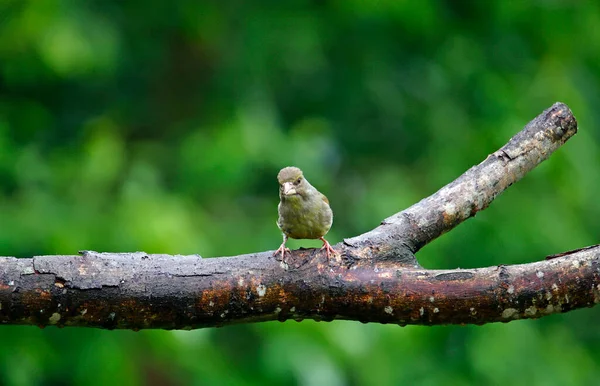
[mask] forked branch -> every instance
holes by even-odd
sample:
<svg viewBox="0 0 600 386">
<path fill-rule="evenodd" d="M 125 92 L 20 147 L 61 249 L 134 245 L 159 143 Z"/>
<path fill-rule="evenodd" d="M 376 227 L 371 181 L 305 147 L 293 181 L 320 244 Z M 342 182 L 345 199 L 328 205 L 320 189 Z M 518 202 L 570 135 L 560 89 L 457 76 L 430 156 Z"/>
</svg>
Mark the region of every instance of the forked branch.
<svg viewBox="0 0 600 386">
<path fill-rule="evenodd" d="M 378 228 L 334 246 L 340 253 L 340 259 L 328 261 L 324 254 L 312 249 L 293 251 L 288 264 L 281 263 L 268 252 L 230 257 L 203 259 L 198 256 L 148 255 L 142 252 L 118 254 L 84 251 L 81 256 L 40 256 L 24 259 L 0 258 L 0 322 L 7 324 L 26 324 L 138 329 L 145 328 L 189 329 L 238 323 L 308 318 L 318 320 L 346 319 L 380 323 L 415 324 L 484 323 L 536 317 L 594 305 L 600 302 L 600 247 L 591 247 L 535 263 L 464 270 L 427 270 L 420 267 L 413 255 L 423 246 L 488 206 L 495 197 L 545 159 L 577 132 L 576 120 L 566 105 L 557 103 L 536 118 L 499 150 L 430 197 L 387 219 Z"/>
</svg>

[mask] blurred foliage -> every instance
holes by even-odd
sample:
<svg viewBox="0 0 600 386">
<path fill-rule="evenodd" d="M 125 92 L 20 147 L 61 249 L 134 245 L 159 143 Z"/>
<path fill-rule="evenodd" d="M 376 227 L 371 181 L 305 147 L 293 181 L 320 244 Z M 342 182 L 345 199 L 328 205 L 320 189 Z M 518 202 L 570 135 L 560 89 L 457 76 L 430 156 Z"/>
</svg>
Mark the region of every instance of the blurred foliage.
<svg viewBox="0 0 600 386">
<path fill-rule="evenodd" d="M 574 0 L 494 1 L 412 1 L 390 0 L 207 2 L 189 0 L 144 2 L 53 0 L 0 0 L 0 255 L 74 254 L 81 249 L 221 256 L 276 249 L 281 239 L 275 224 L 278 197 L 275 177 L 279 168 L 292 164 L 301 167 L 314 185 L 329 196 L 336 217 L 329 239 L 332 243 L 369 230 L 386 217 L 426 197 L 501 146 L 535 116 L 559 99 L 571 106 L 580 124 L 580 133 L 550 159 L 497 199 L 490 208 L 425 248 L 417 257 L 428 268 L 472 267 L 537 261 L 550 254 L 594 244 L 600 231 L 597 170 L 600 159 L 600 60 L 600 3 Z M 111 331 L 3 326 L 0 331 L 0 383 L 7 385 L 186 384 L 413 385 L 581 385 L 597 383 L 600 376 L 600 307 L 537 320 L 480 326 L 406 327 L 340 322 L 265 323 L 195 331 Z M 290 247 L 319 245 L 295 240 Z"/>
</svg>

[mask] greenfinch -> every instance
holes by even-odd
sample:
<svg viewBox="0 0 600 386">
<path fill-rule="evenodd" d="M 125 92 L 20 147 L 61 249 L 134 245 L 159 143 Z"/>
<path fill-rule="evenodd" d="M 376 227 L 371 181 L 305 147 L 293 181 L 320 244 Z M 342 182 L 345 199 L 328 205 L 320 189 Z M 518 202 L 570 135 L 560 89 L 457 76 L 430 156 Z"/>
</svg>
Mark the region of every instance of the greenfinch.
<svg viewBox="0 0 600 386">
<path fill-rule="evenodd" d="M 285 245 L 289 237 L 296 239 L 319 239 L 324 242 L 321 250 L 325 249 L 328 259 L 335 251 L 324 237 L 330 229 L 333 221 L 333 214 L 328 199 L 308 182 L 299 168 L 295 167 L 286 167 L 281 170 L 278 175 L 280 202 L 278 206 L 278 216 L 277 225 L 283 234 L 283 243 L 272 256 L 276 256 L 281 253 L 282 261 L 285 262 L 285 254 L 291 252 Z"/>
</svg>

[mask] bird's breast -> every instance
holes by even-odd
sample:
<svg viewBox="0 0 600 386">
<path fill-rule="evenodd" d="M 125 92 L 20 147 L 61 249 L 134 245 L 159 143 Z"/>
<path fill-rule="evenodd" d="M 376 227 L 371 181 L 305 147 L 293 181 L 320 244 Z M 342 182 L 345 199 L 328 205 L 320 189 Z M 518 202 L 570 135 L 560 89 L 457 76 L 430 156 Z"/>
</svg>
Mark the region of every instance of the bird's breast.
<svg viewBox="0 0 600 386">
<path fill-rule="evenodd" d="M 333 216 L 330 207 L 319 197 L 315 200 L 302 200 L 299 196 L 298 199 L 289 199 L 281 202 L 279 206 L 279 214 L 278 225 L 281 230 L 289 237 L 297 239 L 317 239 L 325 235 L 329 230 L 332 224 Z"/>
</svg>

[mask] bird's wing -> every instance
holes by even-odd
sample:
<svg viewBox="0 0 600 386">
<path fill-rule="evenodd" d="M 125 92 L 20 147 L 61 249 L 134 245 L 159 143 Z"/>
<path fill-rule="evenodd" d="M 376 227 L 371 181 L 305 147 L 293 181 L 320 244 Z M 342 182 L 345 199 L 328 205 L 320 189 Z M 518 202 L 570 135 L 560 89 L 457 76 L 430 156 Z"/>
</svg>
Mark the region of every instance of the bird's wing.
<svg viewBox="0 0 600 386">
<path fill-rule="evenodd" d="M 282 206 L 281 201 L 278 205 L 278 218 L 276 222 L 277 225 L 280 230 L 281 230 L 282 227 L 281 222 L 282 224 L 281 207 Z"/>
</svg>

